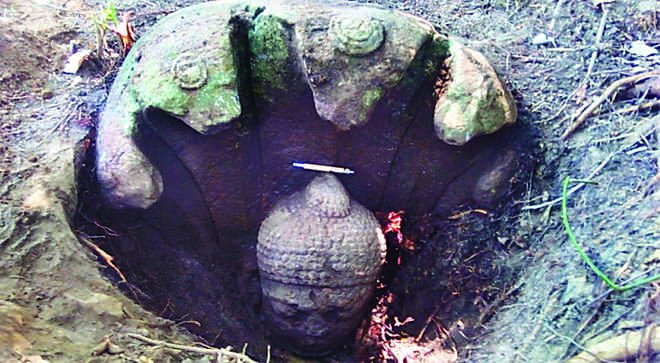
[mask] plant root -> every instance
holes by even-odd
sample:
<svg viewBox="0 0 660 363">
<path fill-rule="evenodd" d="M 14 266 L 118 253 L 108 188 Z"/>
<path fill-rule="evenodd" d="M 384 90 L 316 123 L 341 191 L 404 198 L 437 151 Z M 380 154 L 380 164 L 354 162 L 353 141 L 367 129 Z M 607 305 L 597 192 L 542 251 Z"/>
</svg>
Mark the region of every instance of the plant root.
<svg viewBox="0 0 660 363">
<path fill-rule="evenodd" d="M 602 95 L 600 96 L 575 118 L 575 120 L 565 132 L 560 137 L 563 141 L 567 138 L 593 114 L 599 106 L 613 95 L 617 90 L 623 86 L 630 84 L 655 76 L 660 75 L 660 70 L 654 70 L 652 71 L 646 72 L 623 78 L 616 81 L 606 88 Z"/>
<path fill-rule="evenodd" d="M 641 355 L 646 354 L 651 355 L 660 353 L 660 330 L 657 329 L 658 325 L 652 325 L 644 329 L 638 331 L 630 332 L 608 339 L 592 346 L 567 361 L 567 363 L 597 363 L 605 361 L 629 361 Z"/>
<path fill-rule="evenodd" d="M 80 238 L 88 247 L 96 252 L 106 263 L 109 266 L 117 273 L 123 283 L 127 283 L 128 282 L 125 276 L 121 271 L 114 263 L 114 257 L 106 252 L 90 240 L 87 238 L 81 236 Z"/>
<path fill-rule="evenodd" d="M 255 363 L 257 362 L 246 355 L 242 353 L 232 351 L 228 348 L 207 348 L 171 343 L 153 339 L 137 334 L 129 333 L 127 336 L 151 345 L 164 347 L 177 350 L 206 355 L 210 355 L 215 357 L 217 362 Z"/>
</svg>

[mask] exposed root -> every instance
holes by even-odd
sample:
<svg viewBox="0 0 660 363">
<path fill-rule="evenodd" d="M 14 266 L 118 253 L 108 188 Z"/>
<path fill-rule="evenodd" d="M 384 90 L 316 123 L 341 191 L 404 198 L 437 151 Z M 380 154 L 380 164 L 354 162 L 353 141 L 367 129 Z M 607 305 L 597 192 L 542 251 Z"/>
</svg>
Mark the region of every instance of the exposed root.
<svg viewBox="0 0 660 363">
<path fill-rule="evenodd" d="M 660 106 L 660 99 L 653 100 L 647 101 L 639 104 L 621 108 L 615 110 L 611 112 L 614 114 L 623 114 L 636 112 Z M 598 115 L 602 113 L 602 111 L 597 110 L 592 113 L 592 115 Z"/>
<path fill-rule="evenodd" d="M 606 88 L 604 92 L 576 117 L 575 120 L 567 130 L 560 136 L 561 140 L 565 139 L 569 136 L 580 126 L 596 111 L 599 106 L 617 92 L 619 88 L 654 76 L 660 75 L 660 70 L 654 70 L 652 71 L 646 72 L 623 78 L 616 81 Z"/>
<path fill-rule="evenodd" d="M 115 354 L 119 354 L 125 352 L 122 348 L 112 342 L 110 336 L 105 336 L 99 344 L 92 349 L 92 356 L 98 356 L 106 353 L 114 355 Z"/>
<path fill-rule="evenodd" d="M 596 61 L 601 44 L 602 38 L 604 31 L 606 23 L 608 12 L 607 7 L 602 3 L 602 14 L 597 33 L 594 48 L 588 66 L 586 74 L 582 83 L 578 89 L 575 93 L 578 97 L 578 101 L 581 102 L 586 96 L 588 84 L 592 74 Z"/>
<path fill-rule="evenodd" d="M 137 334 L 129 333 L 129 337 L 143 342 L 152 345 L 164 347 L 176 350 L 214 356 L 216 362 L 229 363 L 258 363 L 243 353 L 234 352 L 229 348 L 205 348 L 167 342 L 153 339 Z"/>
<path fill-rule="evenodd" d="M 80 238 L 85 244 L 96 252 L 106 263 L 109 266 L 118 274 L 122 282 L 127 283 L 127 280 L 125 276 L 115 264 L 113 263 L 114 257 L 103 250 L 90 240 L 80 235 Z"/>
<path fill-rule="evenodd" d="M 657 325 L 652 325 L 639 331 L 629 332 L 606 340 L 592 346 L 567 361 L 567 363 L 596 363 L 606 361 L 629 361 L 640 356 L 645 355 L 649 356 L 655 354 L 660 354 L 660 330 L 657 329 Z"/>
</svg>

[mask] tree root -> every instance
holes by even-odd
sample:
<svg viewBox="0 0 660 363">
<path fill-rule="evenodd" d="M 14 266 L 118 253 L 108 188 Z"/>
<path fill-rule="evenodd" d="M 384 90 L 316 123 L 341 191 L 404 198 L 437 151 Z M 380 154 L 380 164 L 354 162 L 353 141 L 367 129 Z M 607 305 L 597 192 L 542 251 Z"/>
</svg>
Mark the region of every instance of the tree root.
<svg viewBox="0 0 660 363">
<path fill-rule="evenodd" d="M 660 354 L 660 330 L 657 329 L 657 325 L 653 324 L 646 328 L 638 331 L 629 332 L 606 340 L 592 346 L 567 361 L 566 363 L 597 363 L 605 361 L 628 361 L 641 355 L 648 354 L 646 355 Z"/>
<path fill-rule="evenodd" d="M 132 334 L 128 334 L 129 337 L 148 344 L 165 347 L 172 349 L 194 353 L 214 356 L 217 362 L 226 362 L 249 363 L 258 363 L 243 353 L 234 352 L 227 348 L 205 348 L 193 346 L 171 343 L 153 339 L 137 334 Z"/>
<path fill-rule="evenodd" d="M 611 97 L 620 87 L 630 84 L 655 76 L 660 75 L 660 69 L 638 74 L 620 79 L 614 82 L 609 86 L 605 90 L 599 97 L 575 118 L 575 120 L 567 130 L 560 137 L 563 141 L 569 136 L 581 125 L 585 122 L 587 118 L 591 116 L 601 104 Z"/>
</svg>

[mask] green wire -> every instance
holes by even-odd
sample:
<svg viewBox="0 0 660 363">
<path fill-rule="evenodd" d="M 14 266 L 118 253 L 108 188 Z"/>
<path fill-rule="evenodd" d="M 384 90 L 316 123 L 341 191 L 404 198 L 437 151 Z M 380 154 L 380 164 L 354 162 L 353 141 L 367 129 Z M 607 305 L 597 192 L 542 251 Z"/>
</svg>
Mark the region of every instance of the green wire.
<svg viewBox="0 0 660 363">
<path fill-rule="evenodd" d="M 603 280 L 612 290 L 619 291 L 626 291 L 660 279 L 660 274 L 655 275 L 633 281 L 630 283 L 623 286 L 618 285 L 611 280 L 604 272 L 597 267 L 577 241 L 570 226 L 568 216 L 567 209 L 568 187 L 570 183 L 579 182 L 589 184 L 596 184 L 594 181 L 582 180 L 576 179 L 572 181 L 570 177 L 566 177 L 563 182 L 562 189 L 562 197 L 561 206 L 562 222 L 565 228 L 566 233 L 570 241 L 580 256 L 599 278 Z"/>
</svg>

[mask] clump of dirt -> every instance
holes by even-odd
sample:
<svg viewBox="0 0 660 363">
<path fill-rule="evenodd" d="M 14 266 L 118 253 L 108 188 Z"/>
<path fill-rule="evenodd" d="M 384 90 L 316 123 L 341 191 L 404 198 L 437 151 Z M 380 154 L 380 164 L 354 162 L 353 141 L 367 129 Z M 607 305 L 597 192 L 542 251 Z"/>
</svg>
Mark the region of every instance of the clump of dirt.
<svg viewBox="0 0 660 363">
<path fill-rule="evenodd" d="M 4 54 L 10 54 L 25 55 L 21 57 L 3 57 L 0 61 L 0 68 L 3 72 L 0 76 L 0 81 L 3 85 L 2 103 L 8 104 L 12 101 L 26 96 L 33 89 L 38 89 L 45 85 L 49 74 L 55 70 L 50 68 L 43 69 L 44 65 L 50 64 L 49 60 L 53 55 L 57 53 L 48 43 L 28 33 L 17 32 L 13 34 L 0 34 L 0 51 Z"/>
</svg>

